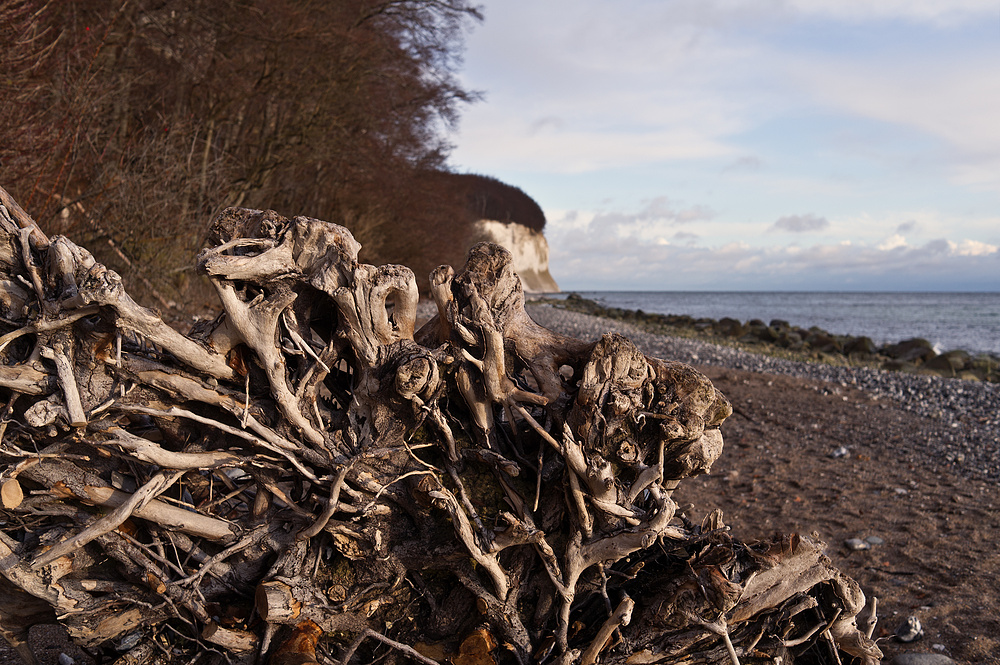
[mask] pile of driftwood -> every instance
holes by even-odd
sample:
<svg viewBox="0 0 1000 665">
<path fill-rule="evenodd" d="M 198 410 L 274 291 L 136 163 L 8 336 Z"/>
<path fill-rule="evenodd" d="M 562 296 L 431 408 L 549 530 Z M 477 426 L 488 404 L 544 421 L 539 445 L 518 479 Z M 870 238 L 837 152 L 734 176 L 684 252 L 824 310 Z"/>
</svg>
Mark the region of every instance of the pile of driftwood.
<svg viewBox="0 0 1000 665">
<path fill-rule="evenodd" d="M 627 338 L 609 334 L 594 344 L 562 336 L 536 325 L 524 312 L 522 290 L 506 249 L 478 244 L 459 275 L 445 265 L 430 275 L 438 315 L 415 332 L 418 293 L 414 275 L 405 267 L 358 264 L 359 245 L 345 228 L 324 221 L 230 208 L 217 218 L 198 264 L 217 288 L 223 314 L 183 335 L 128 297 L 118 276 L 64 236 L 48 238 L 4 191 L 0 216 L 0 490 L 0 622 L 3 634 L 30 663 L 27 627 L 56 620 L 100 662 L 173 663 L 451 662 L 456 665 L 507 663 L 626 663 L 877 662 L 881 655 L 871 638 L 874 619 L 857 584 L 832 567 L 818 544 L 796 535 L 747 545 L 734 539 L 717 512 L 696 524 L 678 512 L 671 495 L 683 478 L 706 472 L 723 450 L 720 426 L 732 408 L 706 377 L 684 364 L 645 357 Z"/>
</svg>

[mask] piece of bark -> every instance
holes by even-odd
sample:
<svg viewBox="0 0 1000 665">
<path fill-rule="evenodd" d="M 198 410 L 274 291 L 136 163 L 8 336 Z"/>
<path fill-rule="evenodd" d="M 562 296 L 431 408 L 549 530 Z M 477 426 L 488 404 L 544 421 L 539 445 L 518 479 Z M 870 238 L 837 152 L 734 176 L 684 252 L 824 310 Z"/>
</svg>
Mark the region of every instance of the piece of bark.
<svg viewBox="0 0 1000 665">
<path fill-rule="evenodd" d="M 19 507 L 22 502 L 24 497 L 22 489 L 19 482 L 14 478 L 10 478 L 3 481 L 0 485 L 0 499 L 2 499 L 2 504 L 4 508 L 11 509 Z"/>
<path fill-rule="evenodd" d="M 51 375 L 27 364 L 20 365 L 6 365 L 0 366 L 0 387 L 19 393 L 31 395 L 46 395 L 51 393 L 56 384 L 55 378 Z"/>
<path fill-rule="evenodd" d="M 277 648 L 269 660 L 270 665 L 319 665 L 316 656 L 316 646 L 323 631 L 317 624 L 310 620 L 306 620 L 297 624 L 290 637 Z"/>
<path fill-rule="evenodd" d="M 270 580 L 259 585 L 256 592 L 256 609 L 265 622 L 289 625 L 294 625 L 305 620 L 311 620 L 321 627 L 324 632 L 351 631 L 359 631 L 364 629 L 366 622 L 363 616 L 353 612 L 335 613 L 325 612 L 322 606 L 328 603 L 321 593 L 305 580 L 294 586 L 279 580 Z"/>
</svg>

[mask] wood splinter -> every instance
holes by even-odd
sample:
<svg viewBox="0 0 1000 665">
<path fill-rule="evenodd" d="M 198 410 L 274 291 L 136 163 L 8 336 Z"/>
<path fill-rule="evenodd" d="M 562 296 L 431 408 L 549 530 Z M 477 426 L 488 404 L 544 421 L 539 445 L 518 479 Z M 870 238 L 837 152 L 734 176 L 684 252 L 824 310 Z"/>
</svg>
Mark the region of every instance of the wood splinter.
<svg viewBox="0 0 1000 665">
<path fill-rule="evenodd" d="M 40 352 L 43 357 L 53 361 L 56 367 L 58 379 L 64 395 L 70 425 L 74 427 L 82 427 L 88 424 L 70 358 L 63 352 L 62 344 L 57 344 L 52 347 L 42 347 Z"/>
<path fill-rule="evenodd" d="M 213 622 L 206 625 L 203 629 L 201 635 L 205 640 L 229 650 L 239 653 L 252 651 L 256 649 L 259 641 L 255 634 L 245 631 L 225 627 Z"/>
<path fill-rule="evenodd" d="M 601 651 L 606 647 L 615 631 L 631 622 L 631 618 L 635 603 L 629 596 L 625 595 L 611 616 L 604 622 L 589 646 L 583 653 L 581 657 L 581 665 L 593 665 Z"/>
</svg>

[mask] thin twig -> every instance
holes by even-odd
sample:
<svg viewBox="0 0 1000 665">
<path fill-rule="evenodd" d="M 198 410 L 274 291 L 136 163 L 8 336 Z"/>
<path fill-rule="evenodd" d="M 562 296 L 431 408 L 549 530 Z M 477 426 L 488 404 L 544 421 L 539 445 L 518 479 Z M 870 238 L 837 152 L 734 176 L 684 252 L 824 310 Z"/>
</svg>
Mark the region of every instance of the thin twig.
<svg viewBox="0 0 1000 665">
<path fill-rule="evenodd" d="M 368 628 L 367 628 L 359 634 L 342 657 L 339 665 L 347 665 L 361 644 L 366 638 L 370 637 L 383 643 L 404 653 L 415 660 L 426 665 L 440 665 L 440 663 L 421 654 L 413 648 L 405 644 L 398 642 Z"/>
<path fill-rule="evenodd" d="M 327 373 L 332 372 L 330 368 L 311 347 L 308 343 L 288 321 L 286 317 L 287 311 L 282 313 L 282 321 L 292 340 L 300 350 L 312 357 Z"/>
<path fill-rule="evenodd" d="M 188 584 L 194 582 L 196 585 L 200 583 L 204 576 L 210 572 L 212 567 L 232 555 L 249 547 L 266 535 L 270 527 L 266 523 L 256 528 L 231 546 L 212 556 L 204 562 L 196 573 L 177 581 L 176 584 Z"/>
<path fill-rule="evenodd" d="M 877 612 L 878 602 L 878 598 L 873 596 L 871 603 L 871 610 L 867 621 L 865 634 L 868 639 L 872 639 L 878 620 Z"/>
<path fill-rule="evenodd" d="M 831 619 L 825 623 L 821 622 L 803 635 L 797 638 L 790 640 L 785 640 L 782 644 L 787 648 L 797 646 L 805 643 L 811 639 L 815 634 L 821 631 L 828 631 L 833 625 L 839 617 L 842 612 L 842 608 L 838 608 Z"/>
<path fill-rule="evenodd" d="M 96 306 L 89 306 L 67 313 L 63 313 L 58 319 L 42 319 L 31 325 L 26 326 L 8 333 L 0 337 L 0 352 L 12 341 L 23 335 L 54 331 L 69 325 L 80 319 L 97 313 L 100 309 Z"/>
<path fill-rule="evenodd" d="M 86 414 L 83 409 L 81 397 L 74 373 L 72 364 L 68 356 L 64 351 L 62 344 L 57 343 L 50 347 L 42 347 L 40 351 L 42 357 L 52 360 L 55 364 L 58 378 L 63 391 L 70 424 L 75 427 L 85 426 L 87 422 Z"/>
<path fill-rule="evenodd" d="M 346 476 L 353 466 L 354 462 L 357 458 L 353 458 L 350 462 L 342 467 L 338 473 L 331 487 L 328 503 L 326 508 L 313 524 L 299 532 L 296 537 L 299 540 L 305 540 L 313 537 L 323 530 L 336 511 L 338 505 L 340 492 L 346 480 Z"/>
<path fill-rule="evenodd" d="M 295 446 L 286 440 L 280 439 L 284 445 L 279 446 L 255 436 L 244 430 L 226 425 L 220 421 L 204 417 L 187 410 L 174 407 L 165 410 L 131 405 L 122 405 L 120 409 L 127 412 L 133 412 L 159 416 L 175 416 L 182 417 L 215 427 L 220 430 L 248 441 L 284 457 L 309 480 L 319 483 L 319 479 L 300 462 L 289 450 L 295 450 Z M 254 418 L 249 417 L 251 429 L 255 429 L 253 425 L 259 425 Z"/>
<path fill-rule="evenodd" d="M 700 617 L 688 611 L 683 611 L 686 617 L 691 621 L 700 625 L 712 633 L 721 637 L 727 649 L 732 665 L 740 665 L 739 659 L 731 640 L 729 633 L 728 626 L 725 620 L 725 616 L 721 615 L 716 622 L 709 622 L 705 621 Z"/>
<path fill-rule="evenodd" d="M 361 514 L 365 514 L 372 508 L 383 493 L 387 489 L 392 485 L 406 478 L 418 475 L 428 475 L 435 476 L 433 472 L 421 470 L 415 470 L 399 476 L 382 486 L 375 492 L 375 496 L 359 511 Z"/>
</svg>

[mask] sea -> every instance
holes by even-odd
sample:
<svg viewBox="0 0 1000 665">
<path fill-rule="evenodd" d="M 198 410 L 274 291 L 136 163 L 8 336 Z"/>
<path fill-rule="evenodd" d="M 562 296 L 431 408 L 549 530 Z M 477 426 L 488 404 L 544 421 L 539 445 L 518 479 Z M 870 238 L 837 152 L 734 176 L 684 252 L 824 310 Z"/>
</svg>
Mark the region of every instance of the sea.
<svg viewBox="0 0 1000 665">
<path fill-rule="evenodd" d="M 816 326 L 832 334 L 870 337 L 877 344 L 892 343 L 915 337 L 925 338 L 933 344 L 938 352 L 961 349 L 974 353 L 1000 354 L 1000 293 L 991 292 L 714 292 L 657 291 L 575 291 L 581 296 L 606 306 L 647 312 L 717 319 L 729 317 L 745 322 L 756 318 L 768 323 L 775 318 L 805 328 Z M 567 297 L 568 291 L 552 297 Z"/>
</svg>

